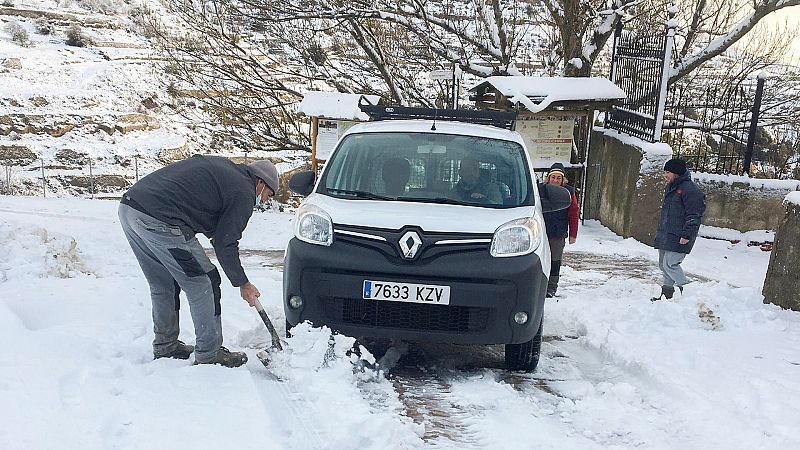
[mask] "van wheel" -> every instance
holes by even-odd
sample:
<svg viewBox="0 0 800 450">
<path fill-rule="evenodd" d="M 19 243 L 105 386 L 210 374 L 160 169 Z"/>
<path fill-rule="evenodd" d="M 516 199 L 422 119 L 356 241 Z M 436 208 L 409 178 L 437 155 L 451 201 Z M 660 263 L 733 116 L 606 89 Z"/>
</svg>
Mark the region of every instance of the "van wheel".
<svg viewBox="0 0 800 450">
<path fill-rule="evenodd" d="M 539 329 L 536 335 L 529 341 L 518 344 L 505 344 L 505 360 L 507 369 L 514 371 L 522 371 L 531 372 L 535 370 L 539 362 L 543 328 L 543 318 L 541 319 Z"/>
</svg>

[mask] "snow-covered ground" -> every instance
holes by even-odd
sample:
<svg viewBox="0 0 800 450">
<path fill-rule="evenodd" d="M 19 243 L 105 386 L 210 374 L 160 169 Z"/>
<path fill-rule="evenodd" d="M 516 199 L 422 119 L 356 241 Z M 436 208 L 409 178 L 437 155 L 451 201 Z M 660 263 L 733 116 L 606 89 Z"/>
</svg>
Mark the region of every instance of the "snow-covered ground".
<svg viewBox="0 0 800 450">
<path fill-rule="evenodd" d="M 684 266 L 698 280 L 674 301 L 650 302 L 658 283 L 655 250 L 630 239 L 622 239 L 594 222 L 586 222 L 575 245 L 568 246 L 559 298 L 547 302 L 544 343 L 539 369 L 534 374 L 510 374 L 500 368 L 503 356 L 494 349 L 478 350 L 425 348 L 422 361 L 387 373 L 352 370 L 349 338 L 336 336 L 333 355 L 327 357 L 329 332 L 299 326 L 284 353 L 274 354 L 270 374 L 254 356 L 271 342 L 258 316 L 238 295 L 238 290 L 223 282 L 223 324 L 226 346 L 245 350 L 252 358 L 245 367 L 192 366 L 191 361 L 152 360 L 148 287 L 120 231 L 114 201 L 0 196 L 0 338 L 6 345 L 0 356 L 0 449 L 91 449 L 212 448 L 257 449 L 514 448 L 577 449 L 607 448 L 690 449 L 800 449 L 800 314 L 762 303 L 761 288 L 770 254 L 742 243 L 700 239 Z M 262 293 L 262 302 L 282 332 L 280 251 L 291 236 L 292 216 L 286 213 L 255 213 L 242 241 L 245 269 Z M 185 300 L 181 312 L 183 341 L 195 341 Z"/>
</svg>

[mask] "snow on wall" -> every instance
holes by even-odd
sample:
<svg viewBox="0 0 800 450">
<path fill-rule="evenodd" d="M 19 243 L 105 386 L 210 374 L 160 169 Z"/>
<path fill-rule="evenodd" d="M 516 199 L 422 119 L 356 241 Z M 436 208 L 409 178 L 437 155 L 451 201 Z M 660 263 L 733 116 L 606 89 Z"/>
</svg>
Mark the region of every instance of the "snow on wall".
<svg viewBox="0 0 800 450">
<path fill-rule="evenodd" d="M 772 230 L 753 230 L 744 233 L 733 229 L 705 225 L 701 225 L 699 233 L 701 237 L 718 239 L 730 241 L 748 242 L 774 242 L 775 232 Z"/>
<path fill-rule="evenodd" d="M 784 199 L 784 204 L 787 204 L 800 205 L 800 191 L 790 192 Z"/>
<path fill-rule="evenodd" d="M 770 190 L 800 191 L 800 180 L 757 179 L 742 175 L 737 175 L 729 174 L 725 175 L 696 172 L 692 172 L 692 179 L 697 182 L 733 184 L 738 183 L 744 184 L 756 189 Z"/>
<path fill-rule="evenodd" d="M 632 146 L 641 150 L 642 154 L 642 161 L 640 169 L 640 173 L 648 173 L 660 170 L 666 161 L 672 158 L 673 153 L 671 147 L 665 143 L 651 143 L 629 135 L 613 130 L 601 127 L 594 127 L 593 130 L 618 140 L 624 144 Z"/>
</svg>

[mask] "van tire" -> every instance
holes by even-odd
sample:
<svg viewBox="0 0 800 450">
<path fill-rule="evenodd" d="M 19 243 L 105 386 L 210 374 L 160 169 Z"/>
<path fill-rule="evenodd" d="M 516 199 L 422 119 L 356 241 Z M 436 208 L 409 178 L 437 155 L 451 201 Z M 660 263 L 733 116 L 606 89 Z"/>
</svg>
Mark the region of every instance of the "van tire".
<svg viewBox="0 0 800 450">
<path fill-rule="evenodd" d="M 543 317 L 542 319 L 537 334 L 529 341 L 518 344 L 505 344 L 505 359 L 507 370 L 520 371 L 533 372 L 536 368 L 539 362 L 543 330 Z"/>
</svg>

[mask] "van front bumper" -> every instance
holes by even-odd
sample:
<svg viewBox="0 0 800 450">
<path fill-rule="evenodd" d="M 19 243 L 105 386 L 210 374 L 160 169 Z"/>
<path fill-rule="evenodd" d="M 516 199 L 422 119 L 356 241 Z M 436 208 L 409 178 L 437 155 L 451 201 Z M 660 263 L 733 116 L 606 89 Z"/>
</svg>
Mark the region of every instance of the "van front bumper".
<svg viewBox="0 0 800 450">
<path fill-rule="evenodd" d="M 462 245 L 447 249 L 438 248 L 413 262 L 405 261 L 389 248 L 377 248 L 376 244 L 353 238 L 338 237 L 330 247 L 308 244 L 293 237 L 287 249 L 283 277 L 283 299 L 286 318 L 291 326 L 308 320 L 315 326 L 327 326 L 347 336 L 472 344 L 499 344 L 528 342 L 537 332 L 542 318 L 547 281 L 538 256 L 534 253 L 518 257 L 496 258 L 489 254 L 488 245 Z M 450 286 L 450 305 L 438 305 L 379 300 L 362 299 L 363 284 L 367 280 Z M 292 296 L 302 297 L 302 307 L 295 309 L 288 303 Z M 527 313 L 528 321 L 522 324 L 515 322 L 514 315 L 519 312 Z"/>
</svg>

